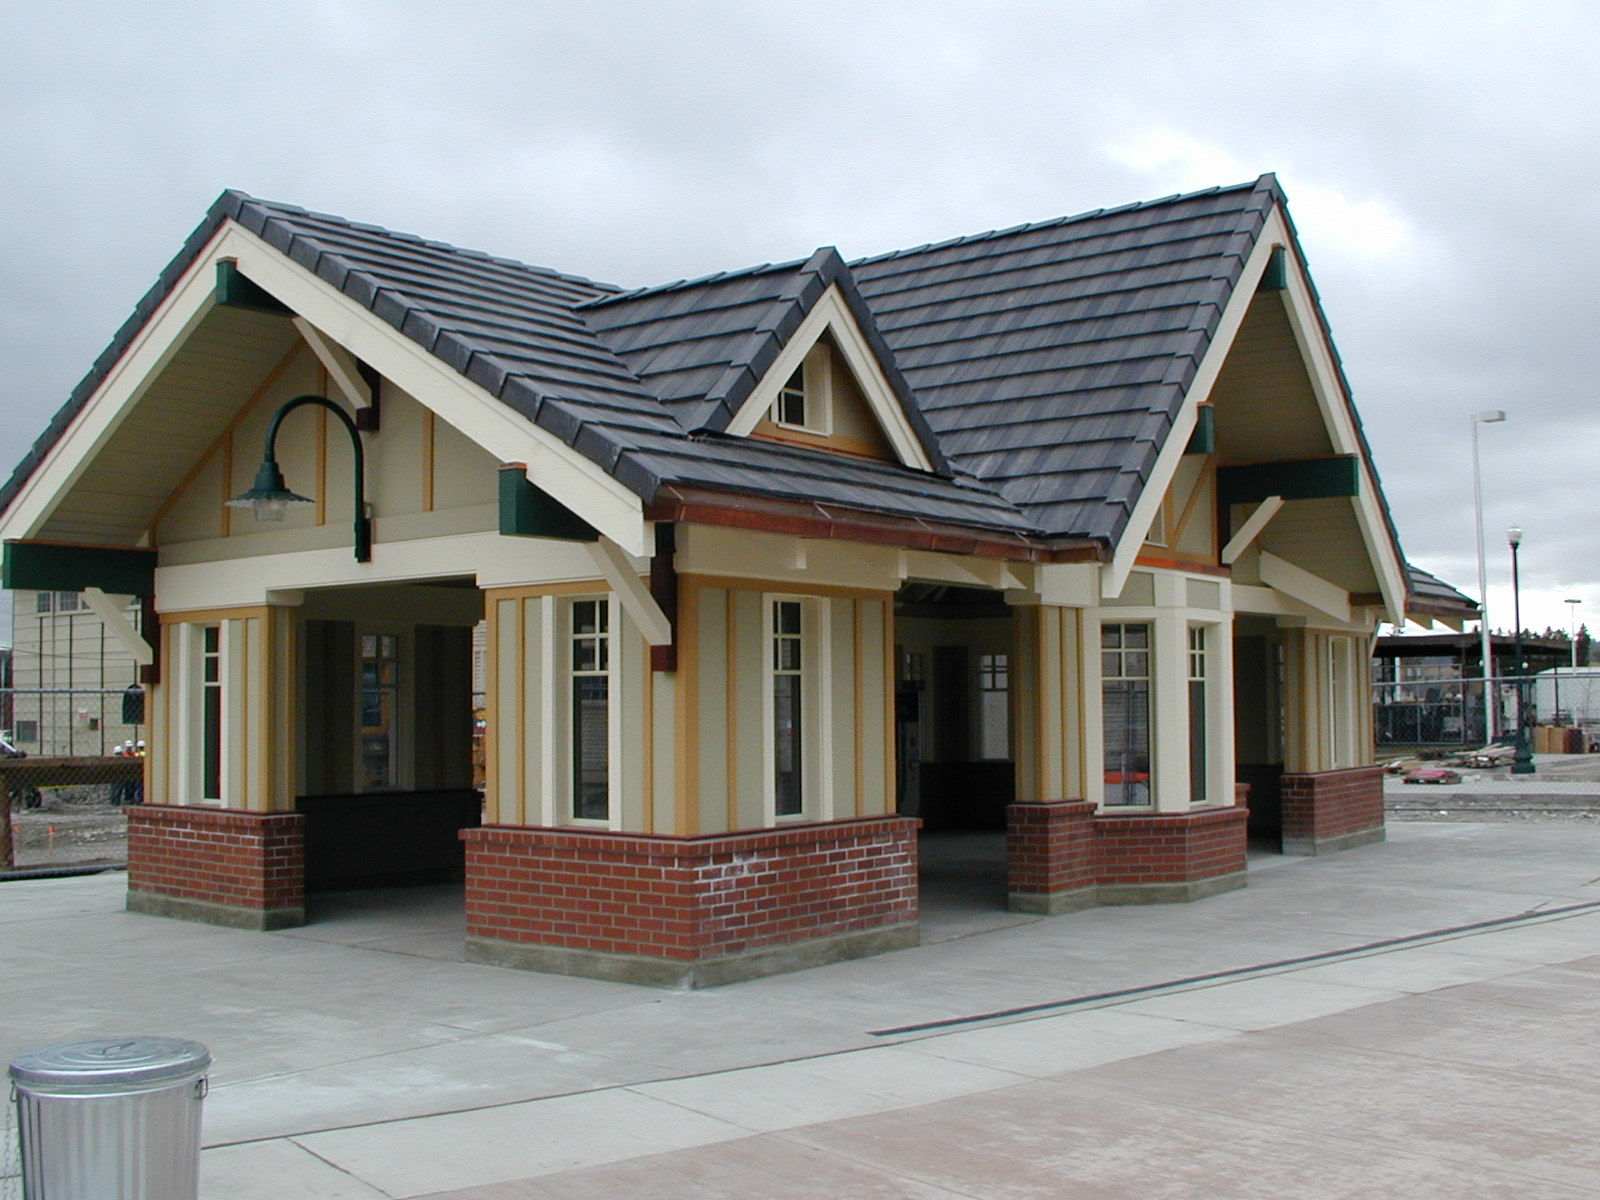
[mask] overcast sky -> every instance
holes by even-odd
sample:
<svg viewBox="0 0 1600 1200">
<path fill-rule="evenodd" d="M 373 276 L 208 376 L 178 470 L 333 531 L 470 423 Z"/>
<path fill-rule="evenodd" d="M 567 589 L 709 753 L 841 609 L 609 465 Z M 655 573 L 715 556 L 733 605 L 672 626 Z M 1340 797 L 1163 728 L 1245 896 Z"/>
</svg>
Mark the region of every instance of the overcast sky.
<svg viewBox="0 0 1600 1200">
<path fill-rule="evenodd" d="M 1600 410 L 1596 404 L 1600 4 L 1586 3 L 1114 0 L 928 2 L 537 0 L 265 0 L 261 3 L 14 0 L 0 52 L 0 357 L 0 457 L 8 473 L 221 189 L 231 187 L 628 286 L 805 255 L 826 243 L 850 257 L 1278 172 L 1328 312 L 1409 559 L 1475 594 L 1469 414 L 1504 408 L 1482 439 L 1492 622 L 1510 627 L 1508 524 L 1523 526 L 1523 624 L 1566 626 L 1569 598 L 1600 628 Z"/>
</svg>

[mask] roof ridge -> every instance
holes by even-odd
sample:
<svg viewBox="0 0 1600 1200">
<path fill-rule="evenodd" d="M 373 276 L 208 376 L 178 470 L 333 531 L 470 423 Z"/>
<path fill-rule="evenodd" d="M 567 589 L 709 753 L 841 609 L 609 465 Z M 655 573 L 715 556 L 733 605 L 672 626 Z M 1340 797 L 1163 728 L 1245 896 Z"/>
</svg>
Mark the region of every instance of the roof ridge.
<svg viewBox="0 0 1600 1200">
<path fill-rule="evenodd" d="M 680 290 L 685 290 L 757 275 L 802 270 L 811 260 L 811 256 L 775 263 L 768 262 L 731 270 L 716 272 L 703 276 L 625 290 L 577 303 L 574 308 L 592 308 L 652 295 L 657 295 Z"/>
<path fill-rule="evenodd" d="M 850 265 L 855 267 L 954 246 L 1016 235 L 1020 233 L 1067 225 L 1078 222 L 1220 194 L 1238 191 L 1255 191 L 1268 180 L 1272 189 L 1277 190 L 1276 177 L 1269 172 L 1254 180 L 1233 185 L 1215 186 L 1186 193 L 1178 193 L 1108 208 L 1098 208 L 1064 216 L 1035 221 L 896 250 L 851 260 Z"/>
<path fill-rule="evenodd" d="M 266 211 L 267 215 L 280 214 L 288 218 L 325 222 L 354 231 L 412 244 L 460 257 L 532 273 L 537 275 L 613 292 L 622 291 L 618 285 L 447 242 L 372 223 L 355 221 L 336 214 L 313 210 L 286 202 L 263 199 L 235 189 L 227 189 L 223 195 L 234 200 L 236 211 L 247 206 L 254 206 Z"/>
</svg>

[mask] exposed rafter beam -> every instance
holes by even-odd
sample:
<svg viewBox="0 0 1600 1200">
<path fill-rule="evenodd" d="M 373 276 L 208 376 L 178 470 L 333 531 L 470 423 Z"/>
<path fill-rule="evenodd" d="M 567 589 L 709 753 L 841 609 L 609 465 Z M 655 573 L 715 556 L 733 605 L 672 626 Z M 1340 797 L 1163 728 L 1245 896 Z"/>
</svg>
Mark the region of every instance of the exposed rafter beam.
<svg viewBox="0 0 1600 1200">
<path fill-rule="evenodd" d="M 1335 585 L 1266 551 L 1259 554 L 1259 573 L 1264 584 L 1342 622 L 1350 622 L 1351 612 L 1348 593 Z"/>
<path fill-rule="evenodd" d="M 612 539 L 602 536 L 598 541 L 585 544 L 586 549 L 626 611 L 641 631 L 650 646 L 666 646 L 673 642 L 673 632 L 671 622 L 621 547 Z"/>
<path fill-rule="evenodd" d="M 326 370 L 334 387 L 357 410 L 371 407 L 374 401 L 373 393 L 363 378 L 355 358 L 340 346 L 326 337 L 305 318 L 297 316 L 292 319 L 294 325 Z"/>
<path fill-rule="evenodd" d="M 1221 561 L 1225 564 L 1233 564 L 1243 552 L 1260 534 L 1285 503 L 1282 496 L 1270 496 L 1265 499 L 1227 543 L 1221 553 Z"/>
<path fill-rule="evenodd" d="M 81 593 L 87 605 L 100 619 L 104 627 L 141 667 L 148 666 L 154 662 L 154 652 L 152 646 L 128 621 L 121 605 L 99 588 L 87 587 Z"/>
</svg>

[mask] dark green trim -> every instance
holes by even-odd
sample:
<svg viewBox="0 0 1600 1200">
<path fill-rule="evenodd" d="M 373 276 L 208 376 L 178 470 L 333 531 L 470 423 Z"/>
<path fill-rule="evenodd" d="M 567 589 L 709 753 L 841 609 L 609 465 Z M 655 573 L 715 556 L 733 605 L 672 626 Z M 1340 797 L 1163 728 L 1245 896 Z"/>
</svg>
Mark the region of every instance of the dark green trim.
<svg viewBox="0 0 1600 1200">
<path fill-rule="evenodd" d="M 292 315 L 292 311 L 265 290 L 244 276 L 233 260 L 221 260 L 216 265 L 216 300 L 219 305 L 244 309 L 276 315 Z"/>
<path fill-rule="evenodd" d="M 1268 263 L 1264 271 L 1258 290 L 1263 291 L 1281 291 L 1287 289 L 1288 283 L 1286 249 L 1282 246 L 1276 246 L 1271 250 Z"/>
<path fill-rule="evenodd" d="M 1196 424 L 1184 451 L 1185 455 L 1198 454 L 1209 454 L 1215 451 L 1215 428 L 1214 409 L 1210 404 L 1198 407 Z"/>
<path fill-rule="evenodd" d="M 1359 492 L 1359 469 L 1357 456 L 1342 455 L 1324 458 L 1293 460 L 1223 467 L 1218 470 L 1219 499 L 1225 505 L 1257 502 L 1272 496 L 1280 496 L 1286 500 L 1357 496 Z"/>
<path fill-rule="evenodd" d="M 509 464 L 499 468 L 499 531 L 501 535 L 588 542 L 598 541 L 600 533 L 554 498 L 527 479 L 525 470 L 520 464 Z"/>
<path fill-rule="evenodd" d="M 158 552 L 150 549 L 70 545 L 44 542 L 5 541 L 0 559 L 0 587 L 19 590 L 80 592 L 90 587 L 99 588 L 108 594 L 150 596 L 154 591 L 153 578 Z"/>
</svg>

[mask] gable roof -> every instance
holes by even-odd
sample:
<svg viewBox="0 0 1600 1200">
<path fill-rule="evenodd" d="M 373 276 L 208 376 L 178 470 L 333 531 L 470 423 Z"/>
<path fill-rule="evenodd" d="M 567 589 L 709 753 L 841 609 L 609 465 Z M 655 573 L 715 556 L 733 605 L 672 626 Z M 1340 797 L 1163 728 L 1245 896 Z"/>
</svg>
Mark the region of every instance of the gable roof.
<svg viewBox="0 0 1600 1200">
<path fill-rule="evenodd" d="M 229 191 L 222 196 L 0 492 L 0 512 L 9 505 L 178 279 L 224 223 L 234 220 L 494 397 L 596 463 L 648 504 L 666 491 L 705 490 L 842 508 L 1040 539 L 1115 543 L 1161 450 L 1253 246 L 1282 195 L 1271 175 L 1256 181 L 958 239 L 847 264 L 830 248 L 805 260 L 629 292 L 601 283 Z M 839 289 L 938 470 L 935 474 L 721 433 L 793 330 L 830 285 Z"/>
</svg>

